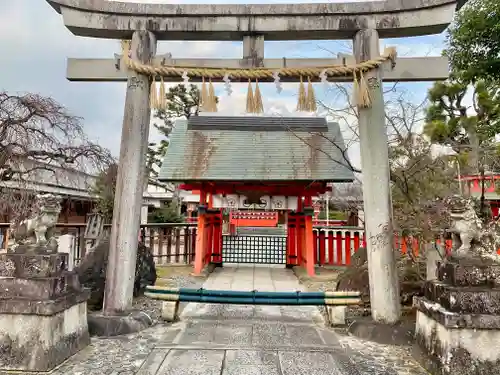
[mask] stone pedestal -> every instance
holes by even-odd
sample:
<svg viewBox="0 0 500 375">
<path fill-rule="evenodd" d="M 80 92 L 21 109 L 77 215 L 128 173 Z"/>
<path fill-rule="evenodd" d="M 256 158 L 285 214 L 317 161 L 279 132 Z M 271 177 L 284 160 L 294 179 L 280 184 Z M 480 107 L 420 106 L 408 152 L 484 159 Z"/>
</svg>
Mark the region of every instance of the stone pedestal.
<svg viewBox="0 0 500 375">
<path fill-rule="evenodd" d="M 162 304 L 162 309 L 161 316 L 162 320 L 166 321 L 167 322 L 174 322 L 178 320 L 179 302 L 180 301 L 163 301 Z"/>
<path fill-rule="evenodd" d="M 327 317 L 328 319 L 328 324 L 335 327 L 340 326 L 345 326 L 346 324 L 346 315 L 347 307 L 345 306 L 336 306 L 332 305 L 330 306 L 326 306 Z"/>
<path fill-rule="evenodd" d="M 422 366 L 434 375 L 493 375 L 498 373 L 500 366 L 500 290 L 500 265 L 479 260 L 449 261 L 438 264 L 436 280 L 426 282 L 424 297 L 415 297 L 414 304 L 417 310 L 416 337 L 413 353 Z"/>
<path fill-rule="evenodd" d="M 76 274 L 67 270 L 68 254 L 45 252 L 37 248 L 36 253 L 30 252 L 23 253 L 17 250 L 13 253 L 0 254 L 0 370 L 26 371 L 35 372 L 50 371 L 69 357 L 88 345 L 90 341 L 87 324 L 87 305 L 88 293 L 81 288 Z"/>
</svg>

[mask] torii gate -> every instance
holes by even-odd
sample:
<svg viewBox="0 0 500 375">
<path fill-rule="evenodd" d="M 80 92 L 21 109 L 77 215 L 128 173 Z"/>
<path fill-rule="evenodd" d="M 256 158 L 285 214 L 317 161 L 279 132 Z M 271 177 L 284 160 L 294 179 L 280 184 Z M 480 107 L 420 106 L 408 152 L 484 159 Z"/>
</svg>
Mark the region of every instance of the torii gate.
<svg viewBox="0 0 500 375">
<path fill-rule="evenodd" d="M 211 4 L 144 4 L 86 0 L 46 0 L 62 15 L 66 27 L 76 35 L 81 36 L 115 39 L 132 39 L 131 59 L 146 64 L 151 62 L 198 67 L 254 67 L 281 68 L 285 66 L 305 67 L 362 62 L 379 57 L 379 38 L 409 37 L 442 33 L 450 23 L 455 12 L 465 2 L 454 0 L 372 1 L 352 3 L 304 4 L 215 5 Z M 387 81 L 426 81 L 443 80 L 448 77 L 448 63 L 444 57 L 399 58 L 394 69 L 388 66 L 366 72 L 366 78 L 372 101 L 370 109 L 359 107 L 359 127 L 363 177 L 364 206 L 370 282 L 372 316 L 375 320 L 388 323 L 396 322 L 400 318 L 399 293 L 392 242 L 392 226 L 390 206 L 389 169 L 382 83 L 382 76 Z M 104 311 L 109 314 L 127 309 L 131 306 L 141 202 L 150 119 L 150 76 L 126 69 L 119 58 L 94 60 L 84 59 L 68 59 L 68 79 L 76 81 L 127 81 L 127 88 L 111 239 Z M 304 40 L 309 39 L 353 39 L 355 58 L 325 59 L 264 59 L 264 40 Z M 169 55 L 155 60 L 156 40 L 202 40 L 243 41 L 243 56 L 242 60 L 220 59 L 172 59 Z"/>
</svg>

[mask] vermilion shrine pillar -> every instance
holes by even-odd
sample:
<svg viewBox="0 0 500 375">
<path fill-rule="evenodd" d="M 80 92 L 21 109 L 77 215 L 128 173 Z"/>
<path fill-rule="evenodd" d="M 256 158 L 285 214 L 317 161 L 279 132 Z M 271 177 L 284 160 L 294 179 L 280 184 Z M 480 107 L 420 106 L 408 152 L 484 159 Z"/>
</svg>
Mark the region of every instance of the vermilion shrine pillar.
<svg viewBox="0 0 500 375">
<path fill-rule="evenodd" d="M 195 249 L 195 255 L 194 274 L 200 274 L 205 266 L 205 259 L 206 237 L 206 202 L 207 196 L 205 191 L 200 190 L 200 198 L 198 210 L 197 231 L 197 235 Z"/>
<path fill-rule="evenodd" d="M 287 245 L 286 256 L 287 254 L 286 263 L 286 267 L 291 268 L 298 265 L 298 244 L 297 240 L 299 227 L 298 216 L 295 212 L 289 211 L 287 217 Z"/>
<path fill-rule="evenodd" d="M 309 195 L 304 198 L 304 207 L 303 209 L 305 225 L 305 229 L 304 238 L 305 238 L 304 245 L 305 263 L 306 261 L 305 267 L 307 272 L 310 277 L 315 275 L 314 249 L 313 226 L 313 221 L 314 209 L 312 205 L 312 197 Z"/>
<path fill-rule="evenodd" d="M 312 206 L 312 196 L 306 196 L 303 203 L 301 196 L 297 197 L 297 211 L 288 213 L 287 250 L 287 267 L 292 267 L 296 265 L 304 267 L 310 276 L 315 275 L 314 246 L 313 221 L 314 210 Z"/>
<path fill-rule="evenodd" d="M 297 242 L 298 264 L 300 266 L 305 266 L 306 261 L 305 260 L 305 222 L 303 214 L 303 199 L 300 195 L 297 199 Z"/>
<path fill-rule="evenodd" d="M 195 250 L 195 255 L 194 274 L 200 274 L 205 266 L 212 262 L 218 265 L 222 265 L 222 214 L 220 209 L 213 209 L 213 194 L 200 189 L 200 203 L 198 209 L 198 222 L 196 243 Z M 207 196 L 208 198 L 208 207 L 207 204 Z"/>
</svg>

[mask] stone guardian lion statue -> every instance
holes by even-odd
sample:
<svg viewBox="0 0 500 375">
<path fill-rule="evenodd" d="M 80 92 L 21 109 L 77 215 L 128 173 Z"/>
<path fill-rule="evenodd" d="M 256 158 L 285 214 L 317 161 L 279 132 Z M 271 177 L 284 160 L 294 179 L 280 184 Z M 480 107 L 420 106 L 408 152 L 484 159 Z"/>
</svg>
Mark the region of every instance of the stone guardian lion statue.
<svg viewBox="0 0 500 375">
<path fill-rule="evenodd" d="M 500 249 L 500 226 L 498 221 L 492 221 L 485 224 L 478 216 L 474 200 L 460 196 L 454 196 L 446 199 L 446 204 L 449 210 L 449 214 L 451 221 L 450 231 L 452 236 L 453 245 L 452 254 L 453 258 L 474 258 L 492 261 L 496 263 L 500 263 L 500 255 L 497 254 Z"/>
<path fill-rule="evenodd" d="M 467 256 L 471 252 L 474 241 L 479 241 L 480 232 L 483 226 L 483 225 L 476 212 L 473 201 L 460 196 L 454 196 L 448 199 L 448 204 L 450 212 L 450 218 L 452 223 L 450 230 L 453 243 L 453 249 L 456 256 L 459 257 Z"/>
<path fill-rule="evenodd" d="M 58 220 L 61 210 L 60 199 L 54 195 L 50 194 L 38 194 L 36 197 L 36 206 L 34 213 L 31 217 L 11 226 L 12 236 L 12 241 L 9 241 L 9 249 L 14 251 L 21 248 L 33 251 L 37 248 L 44 248 L 51 251 L 57 252 L 57 241 L 53 236 L 53 230 Z"/>
</svg>

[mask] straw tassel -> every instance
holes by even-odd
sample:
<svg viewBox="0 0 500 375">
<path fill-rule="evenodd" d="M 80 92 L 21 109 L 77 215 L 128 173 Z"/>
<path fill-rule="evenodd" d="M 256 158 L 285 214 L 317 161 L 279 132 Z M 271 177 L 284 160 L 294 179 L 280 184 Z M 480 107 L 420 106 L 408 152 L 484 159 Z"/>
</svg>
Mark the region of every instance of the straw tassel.
<svg viewBox="0 0 500 375">
<path fill-rule="evenodd" d="M 125 63 L 129 61 L 130 59 L 130 55 L 129 57 L 131 46 L 131 41 L 129 40 L 122 40 L 121 42 L 122 54 L 122 58 Z"/>
<path fill-rule="evenodd" d="M 209 103 L 208 92 L 207 87 L 204 76 L 202 79 L 201 102 L 201 107 L 202 111 L 208 111 Z"/>
<path fill-rule="evenodd" d="M 395 47 L 386 47 L 384 50 L 384 55 L 388 56 L 388 58 L 391 62 L 392 68 L 394 68 L 396 63 L 397 53 L 397 51 Z"/>
<path fill-rule="evenodd" d="M 164 77 L 160 77 L 160 84 L 159 91 L 158 104 L 160 109 L 165 110 L 167 105 L 166 97 L 166 93 L 165 84 L 163 78 Z"/>
<path fill-rule="evenodd" d="M 150 89 L 150 105 L 151 109 L 159 109 L 158 97 L 157 96 L 156 86 L 155 77 L 152 77 L 152 79 Z"/>
<path fill-rule="evenodd" d="M 307 103 L 306 92 L 302 77 L 300 79 L 297 107 L 296 110 L 299 111 L 306 111 L 307 109 Z"/>
<path fill-rule="evenodd" d="M 370 108 L 372 104 L 372 98 L 371 93 L 366 80 L 365 76 L 363 72 L 361 72 L 360 75 L 360 85 L 359 85 L 361 96 L 362 94 L 361 100 L 362 106 L 365 108 Z"/>
<path fill-rule="evenodd" d="M 210 78 L 209 84 L 208 95 L 209 108 L 208 112 L 217 112 L 217 99 L 216 99 L 214 87 L 212 82 Z"/>
<path fill-rule="evenodd" d="M 262 113 L 264 112 L 263 108 L 263 104 L 261 92 L 258 84 L 258 80 L 256 80 L 256 85 L 254 99 L 254 109 L 255 113 Z"/>
<path fill-rule="evenodd" d="M 353 72 L 353 84 L 352 97 L 352 101 L 357 105 L 358 105 L 359 91 L 359 84 L 356 72 Z"/>
<path fill-rule="evenodd" d="M 353 88 L 354 100 L 357 106 L 361 108 L 370 108 L 372 103 L 372 99 L 370 91 L 364 75 L 364 72 L 360 71 L 361 72 L 354 72 L 353 77 L 354 78 L 353 83 Z M 359 81 L 358 78 L 358 73 L 359 75 Z"/>
<path fill-rule="evenodd" d="M 248 113 L 253 113 L 255 112 L 255 108 L 254 106 L 255 102 L 253 92 L 253 91 L 250 78 L 248 82 L 247 98 L 246 111 Z"/>
<path fill-rule="evenodd" d="M 307 104 L 308 110 L 309 112 L 313 112 L 317 111 L 317 108 L 315 94 L 313 86 L 311 81 L 309 77 L 308 79 L 307 98 Z"/>
</svg>

